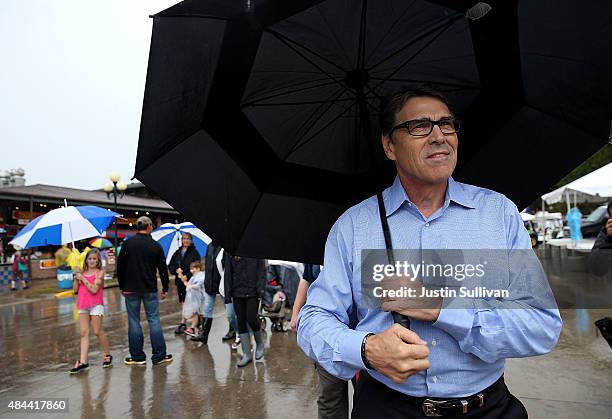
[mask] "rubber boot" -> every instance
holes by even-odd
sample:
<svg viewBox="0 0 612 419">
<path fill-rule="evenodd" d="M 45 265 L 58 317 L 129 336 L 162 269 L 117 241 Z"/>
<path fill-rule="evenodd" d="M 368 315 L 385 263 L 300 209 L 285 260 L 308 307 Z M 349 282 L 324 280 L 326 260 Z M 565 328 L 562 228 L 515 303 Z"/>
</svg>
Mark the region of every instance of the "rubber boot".
<svg viewBox="0 0 612 419">
<path fill-rule="evenodd" d="M 255 343 L 256 341 L 255 358 L 256 360 L 260 360 L 264 355 L 264 342 L 261 330 L 254 332 Z"/>
<path fill-rule="evenodd" d="M 197 336 L 190 339 L 193 341 L 202 342 L 203 344 L 207 344 L 208 337 L 210 332 L 213 320 L 212 318 L 204 318 L 202 324 L 202 329 L 201 333 Z"/>
<path fill-rule="evenodd" d="M 237 364 L 238 367 L 243 367 L 252 361 L 251 347 L 251 343 L 249 333 L 241 333 L 240 336 L 241 342 L 241 346 L 243 353 L 241 360 Z"/>
</svg>

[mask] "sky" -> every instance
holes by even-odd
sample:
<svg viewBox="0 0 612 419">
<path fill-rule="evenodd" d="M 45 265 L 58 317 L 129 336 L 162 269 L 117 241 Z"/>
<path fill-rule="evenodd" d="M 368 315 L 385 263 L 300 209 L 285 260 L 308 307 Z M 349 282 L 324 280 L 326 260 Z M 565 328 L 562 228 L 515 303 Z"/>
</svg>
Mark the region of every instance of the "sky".
<svg viewBox="0 0 612 419">
<path fill-rule="evenodd" d="M 133 177 L 152 26 L 151 15 L 175 4 L 179 0 L 109 0 L 101 1 L 65 0 L 2 0 L 0 17 L 0 171 L 21 167 L 26 171 L 26 184 L 46 184 L 96 190 L 107 183 L 111 172 L 118 171 L 126 183 Z"/>
</svg>

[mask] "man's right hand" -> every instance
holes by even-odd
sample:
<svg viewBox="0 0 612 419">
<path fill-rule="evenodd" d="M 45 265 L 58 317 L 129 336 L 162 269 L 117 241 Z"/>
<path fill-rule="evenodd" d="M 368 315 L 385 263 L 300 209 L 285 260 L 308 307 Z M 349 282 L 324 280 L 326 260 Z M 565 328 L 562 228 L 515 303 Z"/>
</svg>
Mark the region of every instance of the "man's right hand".
<svg viewBox="0 0 612 419">
<path fill-rule="evenodd" d="M 161 291 L 160 294 L 160 300 L 165 300 L 165 299 L 167 296 L 167 292 Z"/>
<path fill-rule="evenodd" d="M 608 236 L 611 237 L 612 237 L 612 218 L 609 218 L 606 224 L 606 231 Z"/>
<path fill-rule="evenodd" d="M 427 358 L 429 354 L 429 349 L 426 342 L 421 339 L 416 333 L 397 324 L 395 324 L 381 333 L 369 337 L 366 346 L 365 351 L 367 359 L 374 369 L 399 384 L 403 383 L 410 376 L 429 368 L 429 361 Z"/>
</svg>

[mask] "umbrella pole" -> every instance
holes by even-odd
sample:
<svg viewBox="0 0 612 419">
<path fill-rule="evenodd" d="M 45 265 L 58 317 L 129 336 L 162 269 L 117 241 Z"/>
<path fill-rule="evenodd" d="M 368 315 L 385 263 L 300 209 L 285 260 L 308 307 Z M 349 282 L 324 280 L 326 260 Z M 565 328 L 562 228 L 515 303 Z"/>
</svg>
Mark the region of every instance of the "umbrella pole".
<svg viewBox="0 0 612 419">
<path fill-rule="evenodd" d="M 75 272 L 78 265 L 78 258 L 76 252 L 76 248 L 74 242 L 73 235 L 70 222 L 69 224 L 68 222 L 71 237 L 71 241 L 73 253 L 73 255 L 75 263 Z M 68 207 L 66 198 L 65 200 L 64 198 L 64 204 L 66 208 Z"/>
</svg>

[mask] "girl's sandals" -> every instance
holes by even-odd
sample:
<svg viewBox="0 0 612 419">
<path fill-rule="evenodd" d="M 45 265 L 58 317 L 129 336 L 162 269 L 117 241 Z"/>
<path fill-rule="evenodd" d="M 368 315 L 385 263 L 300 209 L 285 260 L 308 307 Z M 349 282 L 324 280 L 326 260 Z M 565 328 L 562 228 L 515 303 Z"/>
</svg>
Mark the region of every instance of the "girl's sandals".
<svg viewBox="0 0 612 419">
<path fill-rule="evenodd" d="M 79 361 L 78 360 L 74 368 L 73 368 L 68 372 L 71 374 L 77 374 L 88 369 L 89 368 L 89 364 L 87 363 L 82 363 Z"/>
<path fill-rule="evenodd" d="M 112 362 L 113 358 L 112 355 L 109 354 L 104 356 L 103 367 L 104 368 L 108 368 L 112 366 Z"/>
</svg>

